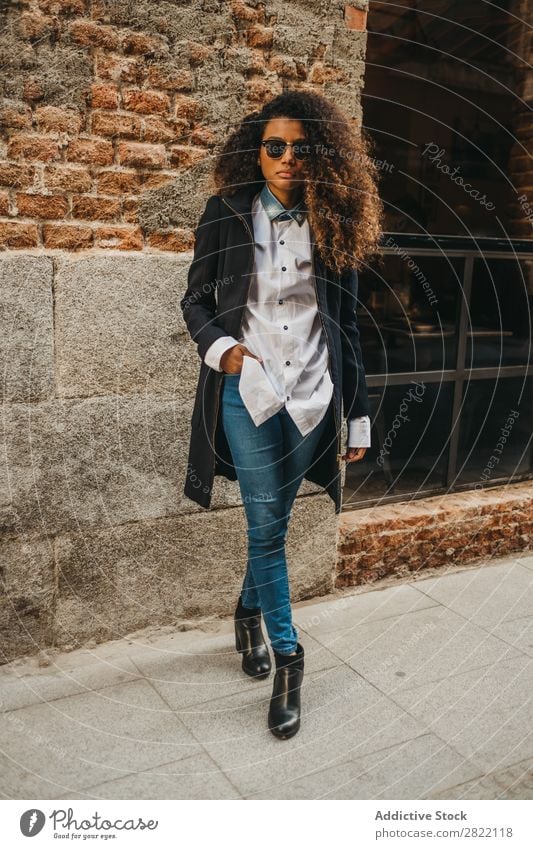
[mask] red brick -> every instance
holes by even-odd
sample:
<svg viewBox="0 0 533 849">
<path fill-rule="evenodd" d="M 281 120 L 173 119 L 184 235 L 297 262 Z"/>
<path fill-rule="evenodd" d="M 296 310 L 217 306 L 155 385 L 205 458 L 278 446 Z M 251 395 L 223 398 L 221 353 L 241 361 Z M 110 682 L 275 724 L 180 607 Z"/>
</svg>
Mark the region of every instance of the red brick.
<svg viewBox="0 0 533 849">
<path fill-rule="evenodd" d="M 72 200 L 72 218 L 91 220 L 111 220 L 116 219 L 120 216 L 121 208 L 121 204 L 120 200 L 100 198 L 92 196 L 81 196 L 75 195 Z"/>
<path fill-rule="evenodd" d="M 92 179 L 89 171 L 84 168 L 54 167 L 47 166 L 44 171 L 44 182 L 47 188 L 63 190 L 69 192 L 85 192 L 90 191 L 92 184 Z"/>
<path fill-rule="evenodd" d="M 148 190 L 165 186 L 172 182 L 176 179 L 176 173 L 149 172 L 142 175 L 142 186 L 143 190 Z"/>
<path fill-rule="evenodd" d="M 117 88 L 108 85 L 98 84 L 93 84 L 91 87 L 90 104 L 92 108 L 114 109 L 118 108 L 119 98 Z"/>
<path fill-rule="evenodd" d="M 97 20 L 105 21 L 109 20 L 109 10 L 107 5 L 106 0 L 92 0 L 90 7 L 90 16 Z"/>
<path fill-rule="evenodd" d="M 148 114 L 158 113 L 161 114 L 168 113 L 170 106 L 170 99 L 167 94 L 151 90 L 126 89 L 122 91 L 122 99 L 124 108 L 133 111 Z"/>
<path fill-rule="evenodd" d="M 299 77 L 298 67 L 293 58 L 280 55 L 276 55 L 271 57 L 268 63 L 268 67 L 277 74 L 277 75 L 286 79 L 298 79 Z M 306 76 L 304 72 L 303 79 Z"/>
<path fill-rule="evenodd" d="M 249 51 L 249 57 L 247 71 L 248 77 L 253 73 L 265 76 L 265 54 L 263 50 L 250 48 Z"/>
<path fill-rule="evenodd" d="M 208 155 L 206 150 L 192 147 L 185 145 L 176 145 L 169 148 L 169 152 L 170 162 L 172 166 L 180 168 L 188 168 L 202 160 Z"/>
<path fill-rule="evenodd" d="M 8 217 L 9 213 L 9 193 L 6 191 L 0 191 L 0 215 Z"/>
<path fill-rule="evenodd" d="M 99 173 L 97 187 L 99 193 L 120 195 L 139 192 L 141 183 L 139 176 L 136 171 L 106 171 Z"/>
<path fill-rule="evenodd" d="M 143 239 L 140 227 L 131 226 L 129 227 L 108 227 L 97 227 L 94 232 L 94 242 L 96 247 L 124 250 L 141 250 L 143 246 Z"/>
<path fill-rule="evenodd" d="M 16 158 L 21 156 L 27 159 L 34 160 L 51 161 L 60 157 L 59 142 L 49 137 L 26 134 L 18 134 L 11 137 L 8 146 L 8 158 Z"/>
<path fill-rule="evenodd" d="M 38 39 L 42 40 L 48 36 L 53 35 L 57 38 L 59 34 L 60 30 L 59 22 L 52 17 L 41 15 L 35 12 L 21 14 L 19 22 L 20 32 L 23 37 L 30 40 Z"/>
<path fill-rule="evenodd" d="M 40 130 L 51 132 L 65 132 L 74 135 L 78 133 L 80 129 L 82 121 L 81 115 L 76 110 L 67 110 L 51 106 L 43 106 L 35 109 L 35 116 L 36 122 Z"/>
<path fill-rule="evenodd" d="M 366 30 L 367 15 L 367 11 L 363 10 L 347 5 L 344 7 L 344 18 L 345 24 L 348 29 L 354 30 L 362 32 Z"/>
<path fill-rule="evenodd" d="M 30 77 L 25 80 L 23 86 L 23 99 L 32 102 L 42 99 L 44 96 L 44 90 L 40 82 L 36 78 Z"/>
<path fill-rule="evenodd" d="M 166 153 L 163 145 L 153 145 L 131 142 L 120 142 L 118 148 L 119 160 L 121 164 L 143 167 L 163 167 L 166 162 Z"/>
<path fill-rule="evenodd" d="M 179 140 L 187 134 L 189 125 L 187 121 L 179 119 L 177 120 L 167 120 L 163 118 L 151 117 L 147 116 L 144 122 L 144 126 L 143 141 L 153 143 L 161 142 L 166 143 Z"/>
<path fill-rule="evenodd" d="M 205 107 L 198 100 L 182 95 L 176 96 L 175 116 L 179 118 L 184 118 L 190 121 L 197 120 L 203 116 L 206 111 Z"/>
<path fill-rule="evenodd" d="M 38 234 L 37 225 L 33 223 L 9 222 L 0 222 L 0 245 L 12 248 L 28 248 L 37 246 L 38 242 Z"/>
<path fill-rule="evenodd" d="M 119 39 L 117 33 L 112 27 L 100 25 L 92 21 L 86 20 L 79 20 L 69 24 L 69 34 L 74 41 L 80 44 L 91 47 L 102 47 L 106 49 L 116 49 L 119 45 Z"/>
<path fill-rule="evenodd" d="M 135 54 L 140 55 L 144 55 L 155 52 L 160 53 L 162 50 L 166 52 L 168 49 L 164 42 L 141 33 L 130 33 L 122 37 L 122 50 L 127 55 Z"/>
<path fill-rule="evenodd" d="M 31 128 L 32 122 L 32 111 L 25 103 L 10 103 L 6 100 L 0 108 L 0 125 L 6 128 L 11 128 L 20 129 Z"/>
<path fill-rule="evenodd" d="M 96 135 L 112 137 L 119 137 L 135 139 L 140 139 L 142 132 L 142 119 L 135 115 L 121 114 L 117 112 L 105 112 L 101 113 L 93 113 L 91 117 L 91 131 Z"/>
<path fill-rule="evenodd" d="M 119 83 L 142 84 L 147 76 L 147 71 L 143 63 L 137 60 L 121 56 L 116 56 L 103 53 L 99 53 L 97 57 L 96 68 L 96 76 L 102 79 L 107 79 Z"/>
<path fill-rule="evenodd" d="M 159 231 L 150 234 L 147 238 L 148 245 L 153 248 L 165 251 L 181 252 L 192 249 L 194 245 L 194 233 L 189 230 L 173 230 L 169 231 Z"/>
<path fill-rule="evenodd" d="M 35 172 L 35 167 L 30 165 L 5 162 L 0 162 L 0 185 L 18 188 L 23 188 L 31 186 L 33 184 Z"/>
<path fill-rule="evenodd" d="M 93 239 L 93 232 L 90 227 L 84 227 L 79 225 L 59 224 L 43 224 L 43 242 L 45 247 L 61 249 L 74 250 L 91 247 Z"/>
<path fill-rule="evenodd" d="M 247 22 L 257 22 L 260 18 L 260 11 L 247 5 L 243 0 L 231 0 L 231 10 L 232 14 L 235 19 Z"/>
<path fill-rule="evenodd" d="M 187 44 L 190 65 L 194 67 L 199 66 L 207 60 L 214 52 L 214 47 L 208 46 L 198 42 L 190 41 Z"/>
<path fill-rule="evenodd" d="M 172 91 L 191 91 L 195 82 L 192 74 L 188 69 L 178 69 L 166 72 L 161 68 L 157 66 L 153 66 L 148 69 L 148 78 L 149 82 L 153 87 Z"/>
<path fill-rule="evenodd" d="M 265 80 L 256 79 L 246 82 L 246 90 L 247 96 L 250 101 L 255 101 L 262 103 L 281 92 L 281 87 L 280 80 L 273 84 Z"/>
<path fill-rule="evenodd" d="M 340 69 L 330 67 L 320 62 L 316 62 L 311 69 L 309 76 L 309 81 L 315 85 L 321 85 L 327 82 L 340 82 L 345 81 L 346 74 Z"/>
<path fill-rule="evenodd" d="M 17 193 L 16 200 L 19 215 L 34 218 L 63 218 L 68 211 L 68 200 L 62 195 L 46 195 Z"/>
<path fill-rule="evenodd" d="M 111 142 L 99 139 L 76 139 L 69 144 L 66 153 L 66 157 L 68 161 L 84 163 L 95 165 L 110 165 L 113 161 L 113 146 Z"/>
<path fill-rule="evenodd" d="M 255 47 L 268 48 L 272 46 L 273 40 L 273 29 L 269 27 L 264 27 L 258 24 L 249 27 L 246 31 L 246 35 L 248 46 Z"/>
<path fill-rule="evenodd" d="M 86 13 L 87 9 L 87 4 L 86 0 L 37 0 L 40 8 L 46 13 L 56 15 L 62 15 L 75 14 L 82 15 Z"/>
<path fill-rule="evenodd" d="M 200 146 L 209 147 L 216 144 L 216 137 L 213 131 L 206 127 L 197 127 L 190 133 L 190 140 L 191 144 Z"/>
<path fill-rule="evenodd" d="M 138 223 L 139 213 L 139 208 L 140 202 L 139 198 L 134 197 L 132 198 L 128 198 L 123 201 L 123 218 L 125 222 L 132 223 Z"/>
</svg>

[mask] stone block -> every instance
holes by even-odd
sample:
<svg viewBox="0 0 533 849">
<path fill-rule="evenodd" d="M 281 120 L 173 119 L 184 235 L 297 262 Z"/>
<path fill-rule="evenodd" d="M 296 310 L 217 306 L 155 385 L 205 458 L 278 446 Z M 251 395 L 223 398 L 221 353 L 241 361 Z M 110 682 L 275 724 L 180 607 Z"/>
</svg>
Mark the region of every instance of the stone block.
<svg viewBox="0 0 533 849">
<path fill-rule="evenodd" d="M 53 266 L 51 257 L 6 254 L 0 257 L 0 352 L 2 377 L 0 389 L 2 401 L 25 402 L 42 400 L 52 397 L 54 391 L 53 296 L 52 292 Z"/>
<path fill-rule="evenodd" d="M 165 516 L 189 509 L 192 503 L 182 493 L 187 457 L 192 401 L 182 403 L 169 399 L 115 396 L 80 400 L 60 400 L 31 405 L 6 405 L 3 417 L 3 462 L 0 466 L 0 532 L 12 535 L 31 532 L 41 536 L 97 525 L 111 527 L 125 522 Z"/>
<path fill-rule="evenodd" d="M 37 652 L 43 647 L 51 644 L 53 619 L 55 603 L 55 578 L 53 548 L 53 541 L 44 539 L 25 539 L 9 540 L 0 541 L 0 664 L 7 662 L 20 655 Z"/>
<path fill-rule="evenodd" d="M 58 258 L 55 286 L 56 312 L 56 336 L 58 393 L 62 398 L 109 394 L 155 393 L 190 396 L 192 382 L 197 376 L 200 361 L 182 317 L 180 302 L 186 288 L 186 276 L 192 257 L 188 255 L 179 257 L 154 255 L 126 256 L 92 255 L 81 258 L 64 256 Z"/>
<path fill-rule="evenodd" d="M 56 547 L 59 579 L 56 638 L 58 645 L 72 645 L 93 637 L 98 640 L 115 639 L 131 631 L 157 623 L 161 625 L 179 625 L 181 620 L 232 614 L 245 574 L 247 559 L 247 536 L 244 508 L 227 508 L 206 513 L 124 524 L 118 527 L 58 537 Z M 327 495 L 296 499 L 287 542 L 287 556 L 293 596 L 296 600 L 331 591 L 335 551 L 335 517 Z"/>
</svg>

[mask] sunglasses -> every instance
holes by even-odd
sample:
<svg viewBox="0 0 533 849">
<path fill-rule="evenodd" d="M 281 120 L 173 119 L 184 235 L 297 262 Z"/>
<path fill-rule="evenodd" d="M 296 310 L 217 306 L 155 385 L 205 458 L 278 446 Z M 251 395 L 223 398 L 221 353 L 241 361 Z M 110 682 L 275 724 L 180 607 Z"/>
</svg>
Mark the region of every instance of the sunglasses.
<svg viewBox="0 0 533 849">
<path fill-rule="evenodd" d="M 289 143 L 282 140 L 270 139 L 269 140 L 261 141 L 261 145 L 265 148 L 266 153 L 269 158 L 278 159 L 282 157 L 287 147 L 291 146 L 293 151 L 294 157 L 299 160 L 303 160 L 309 156 L 311 151 L 310 146 L 306 141 L 298 141 L 294 143 Z"/>
</svg>

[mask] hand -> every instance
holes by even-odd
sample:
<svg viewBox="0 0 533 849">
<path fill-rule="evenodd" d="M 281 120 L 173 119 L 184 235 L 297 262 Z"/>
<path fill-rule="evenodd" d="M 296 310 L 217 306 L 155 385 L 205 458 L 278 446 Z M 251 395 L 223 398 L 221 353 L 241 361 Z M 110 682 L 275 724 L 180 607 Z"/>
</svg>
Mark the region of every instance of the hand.
<svg viewBox="0 0 533 849">
<path fill-rule="evenodd" d="M 347 462 L 358 461 L 362 460 L 365 455 L 367 448 L 360 448 L 350 447 L 346 449 L 346 453 L 341 458 Z"/>
<path fill-rule="evenodd" d="M 250 356 L 262 363 L 262 358 L 257 356 L 247 349 L 245 345 L 239 343 L 226 350 L 220 359 L 220 366 L 226 374 L 236 374 L 241 372 L 243 363 L 244 356 Z"/>
</svg>

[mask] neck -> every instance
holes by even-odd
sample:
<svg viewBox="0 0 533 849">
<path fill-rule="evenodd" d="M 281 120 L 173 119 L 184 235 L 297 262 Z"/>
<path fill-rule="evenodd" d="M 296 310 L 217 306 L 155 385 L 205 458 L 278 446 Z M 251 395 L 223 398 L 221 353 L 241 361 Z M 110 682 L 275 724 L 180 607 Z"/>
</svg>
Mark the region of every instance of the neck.
<svg viewBox="0 0 533 849">
<path fill-rule="evenodd" d="M 302 189 L 299 185 L 293 189 L 289 189 L 285 190 L 273 187 L 271 183 L 267 181 L 268 188 L 277 199 L 283 204 L 285 208 L 289 209 L 295 205 L 300 199 L 302 195 Z"/>
</svg>

